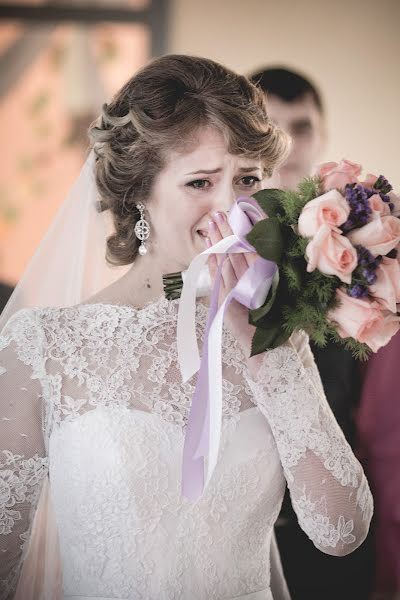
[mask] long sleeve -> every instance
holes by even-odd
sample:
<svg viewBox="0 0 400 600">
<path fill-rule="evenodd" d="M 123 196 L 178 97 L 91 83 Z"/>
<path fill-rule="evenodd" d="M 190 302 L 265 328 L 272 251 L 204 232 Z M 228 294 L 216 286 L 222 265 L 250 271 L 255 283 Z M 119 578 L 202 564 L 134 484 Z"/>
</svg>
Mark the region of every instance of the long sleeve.
<svg viewBox="0 0 400 600">
<path fill-rule="evenodd" d="M 46 454 L 42 424 L 43 420 L 40 378 L 44 365 L 41 349 L 43 345 L 42 332 L 34 310 L 22 310 L 11 318 L 0 336 L 0 600 L 11 598 L 14 593 L 22 561 L 24 546 L 28 539 L 32 520 L 42 486 L 48 472 L 48 461 Z"/>
<path fill-rule="evenodd" d="M 372 497 L 363 471 L 338 425 L 326 400 L 320 378 L 305 333 L 294 334 L 287 344 L 253 359 L 258 359 L 257 370 L 253 368 L 248 380 L 257 405 L 268 421 L 273 432 L 290 493 L 293 507 L 297 515 L 300 526 L 317 547 L 325 553 L 339 556 L 348 554 L 358 547 L 367 535 L 373 510 Z"/>
</svg>

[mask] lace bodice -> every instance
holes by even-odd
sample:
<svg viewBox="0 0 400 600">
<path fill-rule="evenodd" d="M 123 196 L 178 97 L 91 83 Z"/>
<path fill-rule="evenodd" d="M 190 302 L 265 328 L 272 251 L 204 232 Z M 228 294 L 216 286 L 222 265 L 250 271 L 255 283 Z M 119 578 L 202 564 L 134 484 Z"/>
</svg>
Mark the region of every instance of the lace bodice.
<svg viewBox="0 0 400 600">
<path fill-rule="evenodd" d="M 300 524 L 316 546 L 326 553 L 341 555 L 353 550 L 365 539 L 372 513 L 372 500 L 364 474 L 343 436 L 327 404 L 305 335 L 299 334 L 282 347 L 258 357 L 258 375 L 251 374 L 238 344 L 226 330 L 223 337 L 223 417 L 222 440 L 217 467 L 202 499 L 193 504 L 180 496 L 180 480 L 183 441 L 195 380 L 182 384 L 177 363 L 176 334 L 177 302 L 162 299 L 140 310 L 125 306 L 97 304 L 72 307 L 23 310 L 14 315 L 0 337 L 1 420 L 0 425 L 0 553 L 1 600 L 12 596 L 37 502 L 45 478 L 50 474 L 51 492 L 59 536 L 65 595 L 145 599 L 217 599 L 239 597 L 270 588 L 269 560 L 272 531 L 282 501 L 286 479 Z M 207 308 L 197 305 L 198 339 L 203 337 Z"/>
</svg>

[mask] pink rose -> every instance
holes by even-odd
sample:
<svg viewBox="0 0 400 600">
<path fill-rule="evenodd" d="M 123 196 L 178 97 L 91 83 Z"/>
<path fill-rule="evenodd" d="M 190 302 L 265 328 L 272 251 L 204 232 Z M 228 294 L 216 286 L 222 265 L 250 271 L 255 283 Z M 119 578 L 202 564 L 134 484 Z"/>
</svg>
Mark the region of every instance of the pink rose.
<svg viewBox="0 0 400 600">
<path fill-rule="evenodd" d="M 333 162 L 325 163 L 319 166 L 317 173 L 322 179 L 323 190 L 327 191 L 334 188 L 344 189 L 347 184 L 358 183 L 358 177 L 361 173 L 362 167 L 357 164 L 347 160 L 343 160 L 339 163 Z"/>
<path fill-rule="evenodd" d="M 360 182 L 361 185 L 368 188 L 373 188 L 373 187 L 376 182 L 378 178 L 376 175 L 371 174 L 367 174 L 366 178 L 365 180 Z"/>
<path fill-rule="evenodd" d="M 388 195 L 390 199 L 390 201 L 394 206 L 392 214 L 396 217 L 400 217 L 400 196 L 391 191 Z"/>
<path fill-rule="evenodd" d="M 400 302 L 400 267 L 399 262 L 395 259 L 384 257 L 381 263 L 376 270 L 377 280 L 375 284 L 369 286 L 369 293 L 380 303 L 382 307 L 395 313 L 397 309 L 396 304 Z"/>
<path fill-rule="evenodd" d="M 388 203 L 383 201 L 380 195 L 379 194 L 375 194 L 369 198 L 369 202 L 372 210 L 376 213 L 377 213 L 382 216 L 386 216 L 391 214 L 390 208 Z"/>
<path fill-rule="evenodd" d="M 350 208 L 348 203 L 344 197 L 335 189 L 329 191 L 322 195 L 308 202 L 304 207 L 300 215 L 298 223 L 298 230 L 300 235 L 304 237 L 313 237 L 323 223 L 340 232 L 337 228 L 346 221 L 350 212 Z"/>
<path fill-rule="evenodd" d="M 394 334 L 395 335 L 400 328 L 400 318 L 390 313 L 387 314 L 382 311 L 380 306 L 377 302 L 366 299 L 359 299 L 350 297 L 339 288 L 336 292 L 337 299 L 341 302 L 338 306 L 330 311 L 327 316 L 329 320 L 336 323 L 338 333 L 342 338 L 351 337 L 360 342 L 367 344 L 373 352 L 377 352 L 381 347 L 386 345 Z"/>
<path fill-rule="evenodd" d="M 317 269 L 321 272 L 327 275 L 336 275 L 342 282 L 351 284 L 351 274 L 357 265 L 357 254 L 355 249 L 347 238 L 333 230 L 327 225 L 322 225 L 316 234 L 306 247 L 306 255 L 308 259 L 307 271 L 311 272 Z"/>
<path fill-rule="evenodd" d="M 374 256 L 387 254 L 399 244 L 400 240 L 400 220 L 394 216 L 386 216 L 382 217 L 376 216 L 371 222 L 360 228 L 350 231 L 347 236 L 353 245 L 360 244 L 368 249 Z"/>
</svg>

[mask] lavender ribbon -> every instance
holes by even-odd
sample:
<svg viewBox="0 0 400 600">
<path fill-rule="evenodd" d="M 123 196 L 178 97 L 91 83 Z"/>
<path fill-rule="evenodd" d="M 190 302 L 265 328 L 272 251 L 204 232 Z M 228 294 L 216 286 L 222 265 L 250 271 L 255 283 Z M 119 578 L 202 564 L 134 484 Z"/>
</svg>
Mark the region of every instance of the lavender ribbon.
<svg viewBox="0 0 400 600">
<path fill-rule="evenodd" d="M 265 217 L 254 198 L 240 197 L 235 201 L 229 215 L 228 220 L 234 234 L 231 241 L 223 240 L 201 254 L 206 256 L 213 253 L 220 253 L 224 255 L 219 267 L 212 292 L 204 338 L 203 349 L 196 386 L 192 401 L 183 450 L 182 475 L 182 495 L 191 500 L 196 500 L 201 496 L 213 473 L 218 457 L 222 420 L 222 326 L 225 313 L 232 300 L 236 300 L 249 309 L 259 308 L 265 301 L 277 268 L 276 264 L 259 257 L 248 269 L 228 295 L 219 309 L 218 302 L 222 274 L 222 266 L 227 254 L 254 252 L 255 250 L 244 237 L 251 231 L 254 224 Z M 185 298 L 191 298 L 182 292 L 178 321 L 178 355 L 183 379 L 190 377 L 190 366 L 185 366 L 185 349 L 188 349 L 183 338 L 187 334 L 180 318 L 185 310 Z M 195 263 L 197 256 L 187 271 L 189 276 L 191 269 L 196 270 Z M 195 325 L 193 321 L 190 333 L 195 336 Z M 208 461 L 206 477 L 205 462 L 206 457 Z M 183 286 L 190 280 L 188 276 Z"/>
</svg>

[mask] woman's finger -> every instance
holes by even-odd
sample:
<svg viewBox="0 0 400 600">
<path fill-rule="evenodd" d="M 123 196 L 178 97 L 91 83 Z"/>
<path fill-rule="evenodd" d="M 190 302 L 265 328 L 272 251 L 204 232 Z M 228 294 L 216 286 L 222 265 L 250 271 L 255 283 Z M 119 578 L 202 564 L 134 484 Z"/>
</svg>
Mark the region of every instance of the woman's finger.
<svg viewBox="0 0 400 600">
<path fill-rule="evenodd" d="M 211 219 L 208 224 L 209 232 L 209 236 L 211 243 L 211 245 L 214 245 L 222 239 L 222 236 L 216 223 L 213 219 Z M 220 255 L 215 255 L 216 257 L 217 262 L 219 265 L 220 259 Z"/>
<path fill-rule="evenodd" d="M 237 279 L 241 278 L 247 270 L 248 266 L 243 254 L 237 253 L 238 254 L 233 253 L 229 255 L 229 260 Z M 227 220 L 226 216 L 222 213 L 217 213 L 213 216 L 218 227 L 220 233 L 223 238 L 231 236 L 233 232 Z"/>
<path fill-rule="evenodd" d="M 258 254 L 255 252 L 244 253 L 243 255 L 246 261 L 247 267 L 249 267 L 259 258 L 260 258 Z"/>
</svg>

